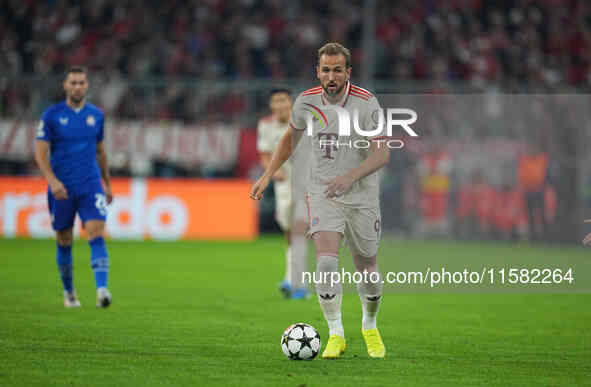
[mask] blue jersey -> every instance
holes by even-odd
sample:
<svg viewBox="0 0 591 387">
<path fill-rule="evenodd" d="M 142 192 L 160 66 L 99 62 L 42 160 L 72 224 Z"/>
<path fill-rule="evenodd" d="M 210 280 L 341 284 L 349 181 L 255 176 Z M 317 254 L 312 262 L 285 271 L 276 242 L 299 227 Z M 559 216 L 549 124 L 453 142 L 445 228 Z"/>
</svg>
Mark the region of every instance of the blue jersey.
<svg viewBox="0 0 591 387">
<path fill-rule="evenodd" d="M 104 115 L 100 109 L 87 102 L 80 110 L 75 110 L 63 102 L 52 106 L 44 112 L 38 127 L 37 139 L 46 141 L 50 143 L 50 164 L 55 175 L 65 186 L 69 192 L 81 192 L 90 182 L 100 181 L 100 171 L 97 161 L 97 144 L 103 141 L 104 133 Z"/>
</svg>

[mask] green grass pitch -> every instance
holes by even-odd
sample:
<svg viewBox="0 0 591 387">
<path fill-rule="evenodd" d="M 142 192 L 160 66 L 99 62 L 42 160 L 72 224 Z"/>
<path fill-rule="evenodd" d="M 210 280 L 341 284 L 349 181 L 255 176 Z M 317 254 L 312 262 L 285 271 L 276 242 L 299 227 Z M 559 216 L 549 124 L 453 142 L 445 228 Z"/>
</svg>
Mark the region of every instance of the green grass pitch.
<svg viewBox="0 0 591 387">
<path fill-rule="evenodd" d="M 562 294 L 394 293 L 385 294 L 378 321 L 387 349 L 386 360 L 368 359 L 360 332 L 360 304 L 356 293 L 344 294 L 343 313 L 348 346 L 343 358 L 333 361 L 318 359 L 307 362 L 288 361 L 283 355 L 279 344 L 282 331 L 293 322 L 307 322 L 318 328 L 324 343 L 328 333 L 315 297 L 304 301 L 287 301 L 281 298 L 276 288 L 283 271 L 283 240 L 269 235 L 251 243 L 197 242 L 107 242 L 111 258 L 110 288 L 115 299 L 110 309 L 97 311 L 87 243 L 82 240 L 74 242 L 75 283 L 83 308 L 65 311 L 54 256 L 54 240 L 0 240 L 0 386 L 317 386 L 468 385 L 525 386 L 591 385 L 591 294 Z M 430 254 L 502 255 L 508 261 L 524 254 L 545 255 L 548 248 L 453 242 L 392 241 L 382 248 L 381 255 L 408 261 Z M 561 251 L 581 257 L 589 252 L 581 248 L 569 247 Z"/>
</svg>

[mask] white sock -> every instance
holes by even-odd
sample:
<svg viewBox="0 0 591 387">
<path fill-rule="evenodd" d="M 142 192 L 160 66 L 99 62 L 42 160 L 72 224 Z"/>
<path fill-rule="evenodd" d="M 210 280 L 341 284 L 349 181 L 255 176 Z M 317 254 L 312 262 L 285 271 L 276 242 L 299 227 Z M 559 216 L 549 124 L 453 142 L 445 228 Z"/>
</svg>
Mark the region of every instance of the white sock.
<svg viewBox="0 0 591 387">
<path fill-rule="evenodd" d="M 377 323 L 376 314 L 372 315 L 374 316 L 369 316 L 368 314 L 364 313 L 364 315 L 362 319 L 362 329 L 364 330 L 373 329 L 377 329 Z"/>
<path fill-rule="evenodd" d="M 339 312 L 337 317 L 333 320 L 328 320 L 327 318 L 327 322 L 329 329 L 329 336 L 332 335 L 338 335 L 344 338 L 344 328 L 342 322 L 341 313 Z"/>
<path fill-rule="evenodd" d="M 378 272 L 378 281 L 374 283 L 370 281 L 369 276 L 367 282 L 361 282 L 357 284 L 357 290 L 361 300 L 363 317 L 362 318 L 362 329 L 364 330 L 377 328 L 377 315 L 382 297 L 382 279 Z"/>
<path fill-rule="evenodd" d="M 291 283 L 294 289 L 298 289 L 305 288 L 306 286 L 303 281 L 303 273 L 307 270 L 308 264 L 307 259 L 308 261 L 307 251 L 308 243 L 305 235 L 296 234 L 292 234 L 291 239 L 291 279 Z"/>
<path fill-rule="evenodd" d="M 344 337 L 344 329 L 342 323 L 341 311 L 342 297 L 342 283 L 331 283 L 331 272 L 338 272 L 338 260 L 336 256 L 319 256 L 317 260 L 317 266 L 315 284 L 319 303 L 329 327 L 329 335 L 335 334 Z"/>
<path fill-rule="evenodd" d="M 291 245 L 288 245 L 285 255 L 286 259 L 286 269 L 285 273 L 284 280 L 285 281 L 291 285 L 292 283 L 292 258 Z"/>
</svg>

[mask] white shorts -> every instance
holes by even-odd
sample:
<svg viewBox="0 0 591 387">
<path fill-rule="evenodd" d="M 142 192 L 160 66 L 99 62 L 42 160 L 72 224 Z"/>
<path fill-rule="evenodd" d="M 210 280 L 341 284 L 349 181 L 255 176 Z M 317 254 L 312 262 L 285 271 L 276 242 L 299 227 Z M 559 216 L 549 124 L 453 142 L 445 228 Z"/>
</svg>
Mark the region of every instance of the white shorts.
<svg viewBox="0 0 591 387">
<path fill-rule="evenodd" d="M 289 182 L 275 182 L 274 188 L 275 190 L 275 204 L 276 208 L 275 215 L 276 220 L 282 230 L 287 231 L 291 230 L 293 225 L 292 222 L 297 221 L 308 222 L 306 203 L 304 198 L 297 200 L 293 200 L 294 198 L 291 191 L 291 183 Z"/>
<path fill-rule="evenodd" d="M 370 257 L 376 255 L 378 251 L 381 234 L 381 226 L 380 211 L 379 207 L 361 208 L 349 207 L 335 202 L 320 195 L 308 195 L 307 200 L 309 214 L 309 227 L 308 236 L 311 237 L 315 232 L 322 231 L 332 231 L 341 233 L 344 237 L 346 243 L 352 254 L 357 254 L 366 257 Z"/>
</svg>

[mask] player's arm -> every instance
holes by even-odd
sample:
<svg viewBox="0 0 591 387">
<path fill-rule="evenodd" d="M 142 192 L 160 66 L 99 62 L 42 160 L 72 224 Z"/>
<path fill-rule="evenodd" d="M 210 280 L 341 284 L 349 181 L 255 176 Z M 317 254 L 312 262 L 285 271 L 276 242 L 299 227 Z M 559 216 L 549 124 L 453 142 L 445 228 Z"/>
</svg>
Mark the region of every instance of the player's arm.
<svg viewBox="0 0 591 387">
<path fill-rule="evenodd" d="M 389 149 L 383 142 L 375 141 L 371 141 L 370 148 L 370 155 L 361 163 L 359 167 L 353 168 L 344 175 L 338 177 L 330 181 L 327 186 L 325 193 L 329 198 L 339 196 L 348 191 L 353 183 L 375 172 L 387 164 L 389 161 L 390 156 Z"/>
<path fill-rule="evenodd" d="M 305 111 L 302 107 L 300 97 L 298 97 L 293 105 L 290 118 L 290 123 L 286 132 L 283 136 L 279 144 L 275 150 L 263 174 L 252 187 L 250 195 L 251 199 L 260 200 L 264 191 L 268 185 L 272 176 L 277 172 L 284 162 L 288 160 L 299 141 L 304 130 L 296 129 L 306 127 Z"/>
<path fill-rule="evenodd" d="M 260 157 L 260 162 L 264 170 L 265 169 L 266 170 L 270 164 L 272 156 L 272 153 L 268 152 L 261 152 L 259 153 Z"/>
<path fill-rule="evenodd" d="M 250 195 L 251 199 L 260 200 L 264 191 L 267 187 L 271 179 L 284 163 L 291 157 L 293 149 L 296 147 L 300 140 L 302 131 L 296 130 L 290 125 L 273 154 L 263 174 L 252 187 Z"/>
<path fill-rule="evenodd" d="M 272 157 L 272 153 L 268 152 L 261 152 L 260 155 L 260 160 L 261 164 L 265 170 L 267 169 L 270 164 Z M 278 181 L 283 181 L 286 179 L 286 175 L 281 168 L 273 175 L 273 180 Z"/>
<path fill-rule="evenodd" d="M 49 159 L 50 149 L 50 145 L 49 141 L 38 139 L 35 142 L 35 160 L 41 172 L 47 181 L 51 191 L 55 198 L 59 200 L 67 199 L 68 197 L 67 191 L 65 187 L 55 175 L 51 167 Z"/>
<path fill-rule="evenodd" d="M 381 141 L 384 137 L 378 134 L 372 137 L 366 139 L 370 141 L 369 156 L 357 167 L 352 169 L 345 174 L 336 178 L 329 182 L 325 191 L 326 196 L 330 198 L 342 195 L 348 191 L 355 182 L 375 172 L 389 162 L 390 153 L 388 147 Z M 370 100 L 363 121 L 363 127 L 370 129 L 377 129 L 379 124 L 378 114 L 382 114 L 379 103 L 375 97 Z"/>
<path fill-rule="evenodd" d="M 260 163 L 265 170 L 267 169 L 272 159 L 273 145 L 270 141 L 270 132 L 269 134 L 270 129 L 262 119 L 257 128 L 257 132 L 258 136 L 257 141 L 257 149 L 259 152 Z M 286 176 L 284 172 L 280 168 L 273 176 L 273 180 L 277 181 L 281 181 L 285 180 Z"/>
<path fill-rule="evenodd" d="M 110 181 L 110 173 L 108 165 L 108 160 L 106 150 L 103 141 L 97 143 L 97 161 L 101 171 L 101 175 L 105 185 L 105 194 L 108 204 L 112 203 L 113 198 L 111 186 Z"/>
</svg>

